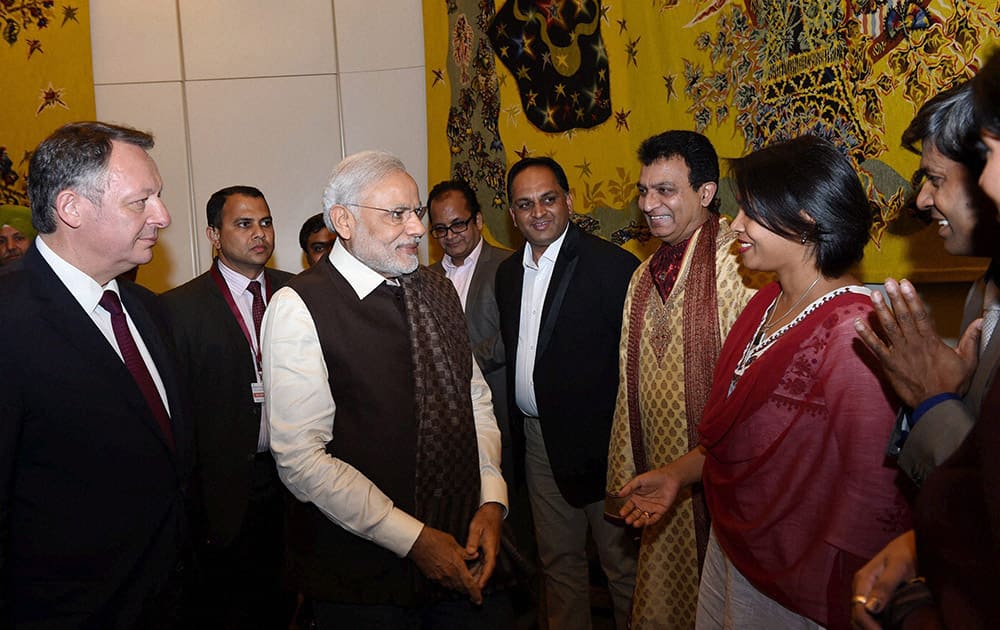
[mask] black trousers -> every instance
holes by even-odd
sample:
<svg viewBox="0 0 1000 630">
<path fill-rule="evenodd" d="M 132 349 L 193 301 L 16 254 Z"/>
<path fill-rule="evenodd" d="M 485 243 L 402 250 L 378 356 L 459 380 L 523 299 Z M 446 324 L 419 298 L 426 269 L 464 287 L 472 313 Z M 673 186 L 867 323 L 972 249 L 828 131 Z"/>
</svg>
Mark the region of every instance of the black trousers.
<svg viewBox="0 0 1000 630">
<path fill-rule="evenodd" d="M 281 578 L 284 548 L 284 504 L 286 491 L 277 475 L 275 463 L 269 452 L 259 453 L 254 464 L 254 473 L 247 512 L 240 531 L 231 544 L 224 547 L 209 545 L 199 549 L 201 584 L 196 598 L 197 608 L 195 615 L 198 627 L 216 629 L 285 630 L 291 621 L 295 607 L 295 594 L 284 588 Z"/>
</svg>

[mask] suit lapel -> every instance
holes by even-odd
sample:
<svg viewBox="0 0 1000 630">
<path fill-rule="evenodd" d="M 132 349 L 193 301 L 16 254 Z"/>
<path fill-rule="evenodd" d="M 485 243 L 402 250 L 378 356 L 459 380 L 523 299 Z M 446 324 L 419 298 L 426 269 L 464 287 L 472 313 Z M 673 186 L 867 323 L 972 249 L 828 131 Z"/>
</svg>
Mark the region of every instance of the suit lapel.
<svg viewBox="0 0 1000 630">
<path fill-rule="evenodd" d="M 506 316 L 502 324 L 503 329 L 507 331 L 507 338 L 505 342 L 509 348 L 508 352 L 510 356 L 516 356 L 517 351 L 520 326 L 520 316 L 524 276 L 523 262 L 526 244 L 514 252 L 511 262 L 515 272 L 511 275 L 511 286 L 504 296 L 506 302 L 505 306 Z"/>
<path fill-rule="evenodd" d="M 229 291 L 228 285 L 223 282 L 225 289 L 219 287 L 209 274 L 205 274 L 204 289 L 211 308 L 205 315 L 206 325 L 221 334 L 224 328 L 224 334 L 245 350 L 246 361 L 252 362 L 252 349 L 237 318 L 239 314 L 234 314 L 221 290 Z M 253 331 L 253 321 L 244 322 L 247 326 L 248 331 Z M 268 282 L 277 289 L 274 278 L 269 277 Z"/>
<path fill-rule="evenodd" d="M 472 276 L 466 300 L 466 312 L 468 313 L 470 309 L 475 310 L 481 299 L 482 288 L 486 279 L 484 270 L 492 267 L 488 264 L 491 260 L 493 249 L 490 245 L 483 240 L 482 249 Z"/>
<path fill-rule="evenodd" d="M 119 356 L 101 331 L 35 248 L 31 248 L 25 258 L 25 264 L 36 280 L 32 288 L 41 306 L 40 316 L 50 324 L 51 328 L 64 337 L 68 346 L 75 348 L 92 365 L 94 370 L 106 373 L 120 383 L 119 393 L 128 404 L 135 409 L 137 417 L 163 442 L 165 450 L 169 450 L 162 434 L 137 384 Z M 140 332 L 160 372 L 160 365 L 170 365 L 165 360 L 165 348 L 154 355 L 149 339 L 152 323 L 145 310 L 123 289 L 120 297 Z M 171 389 L 176 390 L 176 383 L 169 388 L 165 380 L 164 385 L 167 390 L 171 409 L 179 409 L 182 402 L 171 397 Z M 142 312 L 137 319 L 136 312 Z"/>
<path fill-rule="evenodd" d="M 577 247 L 580 235 L 576 227 L 570 223 L 564 240 L 555 264 L 545 299 L 542 314 L 542 320 L 539 333 L 536 359 L 543 355 L 554 330 L 561 310 L 568 287 L 572 280 L 579 260 Z"/>
<path fill-rule="evenodd" d="M 25 266 L 35 278 L 31 288 L 39 304 L 40 317 L 64 338 L 67 345 L 75 349 L 92 363 L 95 369 L 113 373 L 117 370 L 121 376 L 131 378 L 124 365 L 100 330 L 47 263 L 34 247 L 25 256 Z M 141 394 L 136 386 L 135 393 L 141 400 Z"/>
<path fill-rule="evenodd" d="M 967 406 L 974 413 L 978 413 L 982 400 L 991 384 L 994 380 L 1000 363 L 1000 324 L 998 329 L 990 339 L 986 348 L 979 360 L 980 369 L 976 370 L 972 379 L 966 399 Z"/>
</svg>

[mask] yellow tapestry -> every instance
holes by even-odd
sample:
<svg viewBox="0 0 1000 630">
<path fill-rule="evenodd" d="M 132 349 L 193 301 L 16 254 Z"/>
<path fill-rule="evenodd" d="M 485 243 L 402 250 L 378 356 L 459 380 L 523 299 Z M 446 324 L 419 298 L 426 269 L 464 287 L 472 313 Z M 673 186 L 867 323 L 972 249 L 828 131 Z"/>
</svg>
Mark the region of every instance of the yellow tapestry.
<svg viewBox="0 0 1000 630">
<path fill-rule="evenodd" d="M 31 152 L 51 131 L 68 122 L 94 119 L 95 111 L 88 0 L 57 2 L 53 0 L 0 0 L 0 25 L 3 40 L 0 44 L 0 94 L 4 94 L 0 121 L 0 203 L 27 206 L 26 177 Z"/>
<path fill-rule="evenodd" d="M 579 225 L 643 256 L 657 247 L 636 204 L 635 188 L 640 168 L 635 153 L 641 140 L 667 129 L 692 129 L 708 135 L 722 158 L 736 157 L 775 141 L 810 133 L 833 139 L 852 158 L 872 201 L 877 216 L 860 274 L 865 282 L 881 282 L 888 274 L 926 281 L 971 279 L 984 269 L 984 260 L 947 256 L 933 230 L 916 221 L 904 208 L 919 158 L 900 147 L 899 137 L 920 106 L 933 94 L 971 76 L 1000 39 L 1000 10 L 994 0 L 616 0 L 424 0 L 430 183 L 455 176 L 468 180 L 478 192 L 490 239 L 510 247 L 520 244 L 505 207 L 504 177 L 507 166 L 523 156 L 551 156 L 567 169 Z M 728 184 L 720 185 L 723 213 L 733 216 L 737 208 Z"/>
</svg>

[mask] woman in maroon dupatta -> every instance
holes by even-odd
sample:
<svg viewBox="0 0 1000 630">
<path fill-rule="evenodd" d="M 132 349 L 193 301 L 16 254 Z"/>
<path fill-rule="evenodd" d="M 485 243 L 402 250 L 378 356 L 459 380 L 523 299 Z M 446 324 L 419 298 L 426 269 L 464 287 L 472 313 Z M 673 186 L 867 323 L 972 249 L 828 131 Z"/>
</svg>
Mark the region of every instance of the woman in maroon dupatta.
<svg viewBox="0 0 1000 630">
<path fill-rule="evenodd" d="M 872 313 L 870 295 L 848 271 L 861 259 L 871 223 L 870 205 L 850 162 L 829 141 L 807 136 L 772 146 L 731 162 L 740 211 L 732 224 L 739 238 L 743 264 L 750 269 L 775 272 L 778 282 L 762 289 L 750 302 L 726 338 L 715 372 L 712 390 L 699 427 L 701 445 L 673 463 L 632 479 L 620 492 L 629 497 L 621 513 L 631 525 L 644 526 L 658 521 L 684 485 L 703 483 L 713 524 L 699 595 L 697 628 L 848 628 L 851 577 L 878 549 L 910 526 L 908 507 L 894 483 L 895 467 L 884 461 L 884 447 L 894 425 L 897 405 L 881 379 L 875 359 L 858 340 L 853 322 Z"/>
</svg>

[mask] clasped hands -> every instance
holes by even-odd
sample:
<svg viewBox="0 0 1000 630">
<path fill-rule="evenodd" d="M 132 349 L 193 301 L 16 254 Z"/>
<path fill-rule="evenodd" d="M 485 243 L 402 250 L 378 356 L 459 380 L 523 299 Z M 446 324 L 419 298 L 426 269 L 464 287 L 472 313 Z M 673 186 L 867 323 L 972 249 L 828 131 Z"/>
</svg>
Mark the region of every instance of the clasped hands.
<svg viewBox="0 0 1000 630">
<path fill-rule="evenodd" d="M 490 502 L 481 506 L 472 518 L 465 547 L 460 546 L 453 536 L 445 532 L 425 525 L 413 545 L 407 557 L 411 559 L 426 577 L 439 583 L 449 589 L 468 595 L 470 601 L 478 605 L 482 603 L 482 591 L 493 574 L 500 545 L 500 536 L 503 519 L 503 508 L 497 503 Z"/>
</svg>

